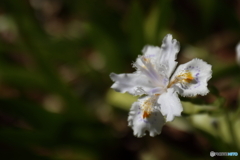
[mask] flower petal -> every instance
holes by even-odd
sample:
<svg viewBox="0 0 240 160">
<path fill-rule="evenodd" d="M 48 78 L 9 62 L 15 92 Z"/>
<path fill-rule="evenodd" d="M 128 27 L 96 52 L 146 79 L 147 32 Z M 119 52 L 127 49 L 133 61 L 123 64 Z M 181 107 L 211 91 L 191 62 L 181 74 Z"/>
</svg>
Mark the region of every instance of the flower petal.
<svg viewBox="0 0 240 160">
<path fill-rule="evenodd" d="M 240 41 L 236 47 L 236 49 L 237 55 L 236 53 L 237 57 L 237 62 L 240 66 Z"/>
<path fill-rule="evenodd" d="M 135 64 L 134 65 L 139 73 L 140 73 L 146 76 L 148 79 L 154 86 L 159 87 L 165 88 L 167 86 L 168 82 L 168 78 L 161 73 L 156 70 L 156 65 L 153 64 L 150 59 L 146 58 L 143 56 L 141 56 L 140 58 L 139 56 Z"/>
<path fill-rule="evenodd" d="M 150 59 L 150 60 L 152 64 L 156 64 L 157 59 L 161 53 L 161 48 L 156 46 L 147 45 L 143 48 L 142 53 L 143 51 L 143 56 L 148 59 Z"/>
<path fill-rule="evenodd" d="M 142 102 L 144 102 L 149 96 L 146 97 L 138 100 L 140 101 L 133 103 L 133 104 L 130 110 L 128 120 L 128 125 L 133 129 L 135 137 L 142 137 L 146 135 L 145 131 L 149 131 L 149 135 L 152 137 L 153 137 L 161 133 L 162 128 L 165 123 L 165 122 L 164 118 L 159 110 L 160 109 L 153 109 L 150 115 L 144 116 L 144 112 L 141 107 Z M 153 105 L 152 107 L 154 107 Z"/>
<path fill-rule="evenodd" d="M 151 91 L 154 87 L 149 81 L 147 77 L 141 74 L 136 73 L 132 74 L 118 74 L 112 73 L 111 72 L 110 77 L 115 83 L 110 87 L 112 88 L 119 92 L 123 93 L 127 92 L 133 95 L 139 95 L 146 94 L 145 92 Z"/>
<path fill-rule="evenodd" d="M 158 62 L 159 63 L 158 66 L 163 66 L 160 69 L 162 70 L 164 67 L 166 71 L 165 71 L 167 76 L 170 77 L 177 64 L 177 62 L 175 61 L 177 57 L 177 53 L 179 52 L 180 48 L 179 42 L 175 39 L 173 39 L 171 34 L 169 34 L 164 37 L 161 48 L 161 51 Z"/>
<path fill-rule="evenodd" d="M 166 115 L 166 121 L 172 121 L 174 118 L 174 116 L 181 116 L 181 113 L 183 110 L 182 106 L 177 94 L 174 90 L 174 88 L 169 88 L 166 92 L 159 96 L 158 101 L 159 105 L 160 103 L 160 108 L 161 112 L 165 117 Z"/>
<path fill-rule="evenodd" d="M 179 83 L 176 83 L 175 86 L 178 92 L 183 96 L 195 96 L 199 94 L 200 95 L 206 95 L 209 91 L 207 87 L 207 83 L 208 81 L 212 76 L 212 66 L 200 59 L 194 59 L 192 60 L 179 66 L 172 77 L 170 83 L 177 79 L 179 79 Z"/>
</svg>

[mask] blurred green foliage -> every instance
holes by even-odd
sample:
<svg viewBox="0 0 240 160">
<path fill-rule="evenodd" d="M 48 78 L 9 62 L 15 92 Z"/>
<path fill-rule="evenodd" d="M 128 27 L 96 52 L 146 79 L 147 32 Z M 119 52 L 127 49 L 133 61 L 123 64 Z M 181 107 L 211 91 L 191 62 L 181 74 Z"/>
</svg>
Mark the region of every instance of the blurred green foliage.
<svg viewBox="0 0 240 160">
<path fill-rule="evenodd" d="M 40 0 L 1 0 L 0 5 L 0 159 L 13 160 L 28 160 L 68 160 L 125 159 L 139 159 L 144 160 L 167 159 L 210 159 L 209 152 L 213 150 L 221 152 L 234 151 L 239 151 L 239 147 L 233 145 L 227 127 L 227 121 L 220 116 L 212 114 L 212 110 L 219 110 L 221 114 L 222 97 L 228 101 L 224 108 L 231 113 L 228 118 L 235 119 L 233 128 L 238 134 L 239 114 L 238 94 L 239 86 L 239 67 L 235 62 L 235 46 L 240 38 L 239 33 L 240 3 L 236 0 L 212 0 L 207 1 L 197 0 L 193 1 L 189 0 L 154 0 L 150 1 L 146 0 L 139 1 L 135 0 Z M 171 33 L 181 43 L 180 62 L 185 62 L 192 58 L 199 57 L 213 65 L 213 77 L 209 84 L 214 86 L 210 95 L 205 98 L 199 97 L 195 99 L 182 99 L 185 110 L 183 114 L 188 121 L 180 119 L 165 127 L 161 135 L 154 138 L 147 137 L 140 139 L 133 137 L 131 129 L 127 127 L 127 117 L 128 111 L 134 98 L 116 93 L 110 90 L 111 82 L 109 76 L 111 72 L 121 73 L 134 72 L 131 64 L 146 44 L 155 45 L 160 45 L 162 39 L 167 33 Z M 217 135 L 219 125 L 225 126 L 220 129 L 224 135 Z M 181 129 L 181 120 L 185 124 Z M 239 136 L 235 144 L 240 142 Z M 197 114 L 195 117 L 188 114 Z M 237 114 L 232 114 L 235 110 Z"/>
</svg>

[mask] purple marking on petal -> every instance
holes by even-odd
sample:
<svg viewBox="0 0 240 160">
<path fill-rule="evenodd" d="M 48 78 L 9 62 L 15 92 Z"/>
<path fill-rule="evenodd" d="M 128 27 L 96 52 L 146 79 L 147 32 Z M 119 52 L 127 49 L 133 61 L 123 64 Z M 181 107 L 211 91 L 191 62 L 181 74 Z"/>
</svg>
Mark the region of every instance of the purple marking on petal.
<svg viewBox="0 0 240 160">
<path fill-rule="evenodd" d="M 152 89 L 147 93 L 151 94 L 155 94 L 158 93 L 162 91 L 162 88 L 158 87 Z"/>
<path fill-rule="evenodd" d="M 148 123 L 149 123 L 149 121 L 145 119 L 143 119 L 143 122 Z"/>
<path fill-rule="evenodd" d="M 155 55 L 145 55 L 146 58 L 150 58 L 155 57 Z"/>
<path fill-rule="evenodd" d="M 200 83 L 198 80 L 199 83 L 196 83 L 198 84 L 193 87 L 196 88 L 200 86 Z"/>
<path fill-rule="evenodd" d="M 166 78 L 164 78 L 164 85 L 168 84 L 169 80 Z"/>
</svg>

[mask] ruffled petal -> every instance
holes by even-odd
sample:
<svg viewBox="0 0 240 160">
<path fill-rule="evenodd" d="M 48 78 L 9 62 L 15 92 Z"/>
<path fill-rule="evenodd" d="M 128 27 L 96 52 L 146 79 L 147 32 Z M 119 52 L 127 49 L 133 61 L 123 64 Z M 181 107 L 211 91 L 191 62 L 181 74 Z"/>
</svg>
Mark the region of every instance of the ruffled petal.
<svg viewBox="0 0 240 160">
<path fill-rule="evenodd" d="M 158 101 L 159 105 L 160 103 L 160 108 L 162 115 L 166 116 L 166 121 L 171 121 L 173 120 L 175 116 L 181 116 L 181 113 L 183 110 L 182 106 L 177 94 L 174 90 L 174 88 L 169 88 L 166 92 L 159 96 Z"/>
<path fill-rule="evenodd" d="M 157 65 L 160 67 L 159 70 L 165 70 L 167 76 L 170 77 L 175 68 L 177 64 L 177 62 L 175 61 L 177 57 L 177 53 L 178 53 L 180 49 L 180 45 L 178 41 L 175 39 L 173 39 L 171 34 L 169 34 L 164 37 L 161 48 L 161 52 L 159 56 L 158 63 Z"/>
<path fill-rule="evenodd" d="M 237 55 L 236 53 L 237 58 L 236 56 L 237 60 L 237 62 L 240 66 L 240 41 L 236 47 L 236 51 Z"/>
<path fill-rule="evenodd" d="M 138 100 L 140 101 L 133 103 L 133 104 L 130 110 L 128 120 L 128 124 L 131 128 L 132 127 L 134 134 L 137 137 L 142 137 L 146 135 L 146 131 L 148 131 L 150 136 L 153 137 L 161 133 L 162 128 L 165 123 L 165 119 L 164 118 L 159 110 L 160 109 L 155 109 L 155 107 L 158 107 L 153 105 L 149 107 L 153 107 L 151 111 L 151 112 L 146 113 L 147 111 L 145 107 L 144 109 L 142 105 L 145 104 L 143 103 L 149 100 L 149 96 L 148 96 L 141 99 Z"/>
<path fill-rule="evenodd" d="M 141 95 L 145 94 L 149 91 L 151 91 L 154 87 L 148 79 L 147 77 L 141 74 L 136 73 L 130 74 L 118 74 L 112 73 L 111 72 L 110 77 L 115 83 L 110 87 L 117 91 L 123 93 L 127 92 L 133 95 Z"/>
<path fill-rule="evenodd" d="M 183 96 L 187 96 L 206 95 L 209 91 L 207 85 L 208 80 L 212 77 L 212 66 L 200 59 L 194 59 L 192 60 L 179 66 L 172 77 L 170 83 L 176 83 L 172 86 L 174 87 L 175 85 L 177 92 Z"/>
</svg>

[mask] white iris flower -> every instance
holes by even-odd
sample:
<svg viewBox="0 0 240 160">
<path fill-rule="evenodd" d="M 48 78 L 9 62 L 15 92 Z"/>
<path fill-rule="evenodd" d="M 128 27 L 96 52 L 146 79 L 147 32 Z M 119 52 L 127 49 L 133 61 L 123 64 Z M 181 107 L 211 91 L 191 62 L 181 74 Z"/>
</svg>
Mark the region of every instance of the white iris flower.
<svg viewBox="0 0 240 160">
<path fill-rule="evenodd" d="M 119 74 L 111 73 L 110 76 L 115 83 L 110 87 L 117 91 L 123 93 L 127 92 L 133 95 L 141 96 L 131 107 L 128 119 L 129 124 L 132 128 L 135 136 L 140 137 L 146 135 L 145 131 L 149 131 L 150 136 L 154 136 L 161 133 L 162 127 L 166 121 L 172 121 L 175 116 L 180 116 L 183 109 L 180 101 L 178 97 L 178 94 L 185 96 L 206 95 L 209 91 L 207 87 L 207 82 L 211 77 L 212 73 L 211 66 L 205 62 L 199 59 L 194 59 L 186 63 L 181 65 L 175 70 L 177 63 L 175 60 L 180 47 L 178 41 L 172 38 L 172 35 L 168 34 L 163 40 L 161 48 L 153 46 L 145 46 L 143 50 L 143 55 L 139 56 L 134 64 L 133 64 L 136 69 L 136 72 L 129 74 Z"/>
</svg>

